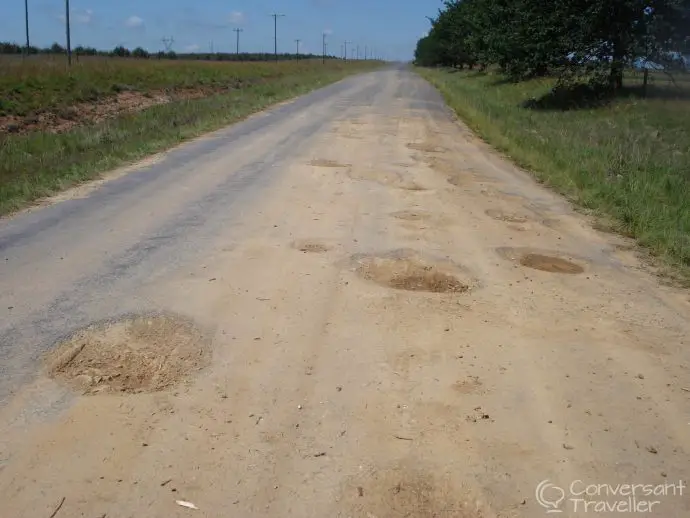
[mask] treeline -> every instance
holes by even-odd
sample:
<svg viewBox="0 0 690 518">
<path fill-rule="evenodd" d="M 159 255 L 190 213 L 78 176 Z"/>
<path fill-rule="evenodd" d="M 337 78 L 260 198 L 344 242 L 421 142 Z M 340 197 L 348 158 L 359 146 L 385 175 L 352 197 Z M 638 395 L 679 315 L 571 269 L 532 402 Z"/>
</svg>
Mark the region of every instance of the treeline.
<svg viewBox="0 0 690 518">
<path fill-rule="evenodd" d="M 432 26 L 428 36 L 419 40 L 415 55 L 416 63 L 423 66 L 477 67 L 484 69 L 493 65 L 514 80 L 546 75 L 557 75 L 561 81 L 584 80 L 613 89 L 622 88 L 624 68 L 628 66 L 652 66 L 671 71 L 685 66 L 684 54 L 690 49 L 690 0 L 446 0 L 436 18 L 430 18 Z"/>
<path fill-rule="evenodd" d="M 151 53 L 140 47 L 131 50 L 119 45 L 109 52 L 89 47 L 78 46 L 71 50 L 74 56 L 96 56 L 129 58 L 148 59 L 152 58 L 165 59 L 203 60 L 218 61 L 274 61 L 277 57 L 272 53 L 177 53 L 173 51 Z M 29 55 L 47 54 L 65 54 L 67 49 L 55 42 L 52 46 L 44 48 L 29 47 Z M 27 50 L 25 46 L 9 42 L 0 42 L 0 54 L 24 54 Z M 322 55 L 306 54 L 278 54 L 277 59 L 283 61 L 302 59 L 322 59 Z M 327 59 L 340 59 L 333 56 L 327 56 Z"/>
</svg>

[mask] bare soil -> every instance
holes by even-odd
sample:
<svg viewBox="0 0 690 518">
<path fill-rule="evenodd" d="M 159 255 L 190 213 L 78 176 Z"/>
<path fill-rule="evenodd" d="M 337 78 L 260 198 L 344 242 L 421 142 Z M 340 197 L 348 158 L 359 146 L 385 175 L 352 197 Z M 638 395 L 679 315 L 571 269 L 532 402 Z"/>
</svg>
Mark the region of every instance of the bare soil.
<svg viewBox="0 0 690 518">
<path fill-rule="evenodd" d="M 157 90 L 148 92 L 130 91 L 125 91 L 91 102 L 85 102 L 63 107 L 58 109 L 44 111 L 25 116 L 0 116 L 0 136 L 4 134 L 26 134 L 34 132 L 40 132 L 61 133 L 77 127 L 95 124 L 129 113 L 135 113 L 157 105 L 165 104 L 175 101 L 197 99 L 226 91 L 227 88 L 192 87 L 173 91 Z"/>
</svg>

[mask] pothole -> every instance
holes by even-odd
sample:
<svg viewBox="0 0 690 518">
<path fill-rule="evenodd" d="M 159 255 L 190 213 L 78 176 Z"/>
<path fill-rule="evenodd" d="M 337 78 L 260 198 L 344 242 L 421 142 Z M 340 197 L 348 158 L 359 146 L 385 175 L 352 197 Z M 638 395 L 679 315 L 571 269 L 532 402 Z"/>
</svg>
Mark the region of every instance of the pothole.
<svg viewBox="0 0 690 518">
<path fill-rule="evenodd" d="M 489 209 L 485 211 L 488 216 L 496 220 L 514 223 L 524 223 L 528 221 L 526 217 L 512 213 L 502 211 L 502 210 L 493 209 Z"/>
<path fill-rule="evenodd" d="M 506 259 L 526 267 L 543 271 L 562 274 L 579 274 L 584 272 L 584 267 L 574 262 L 571 257 L 560 254 L 562 253 L 522 248 L 503 247 L 496 250 L 499 254 Z"/>
<path fill-rule="evenodd" d="M 111 393 L 136 393 L 161 391 L 177 384 L 193 372 L 207 365 L 211 355 L 210 342 L 194 324 L 182 318 L 169 315 L 142 315 L 113 321 L 95 324 L 77 332 L 61 343 L 46 356 L 47 373 L 50 377 L 62 381 L 86 394 Z"/>
<path fill-rule="evenodd" d="M 423 152 L 431 152 L 438 153 L 446 151 L 446 149 L 440 146 L 435 145 L 431 143 L 408 143 L 407 146 L 410 149 Z"/>
<path fill-rule="evenodd" d="M 585 270 L 579 265 L 561 258 L 539 254 L 526 254 L 520 259 L 520 263 L 524 266 L 535 269 L 549 272 L 565 274 L 577 274 L 581 273 Z"/>
<path fill-rule="evenodd" d="M 302 252 L 309 253 L 324 253 L 330 250 L 330 247 L 327 245 L 318 241 L 312 240 L 300 240 L 293 242 L 292 247 Z"/>
<path fill-rule="evenodd" d="M 347 167 L 350 165 L 340 163 L 332 160 L 324 159 L 315 159 L 309 162 L 310 165 L 316 167 L 321 167 L 334 168 Z"/>
<path fill-rule="evenodd" d="M 458 187 L 460 187 L 466 184 L 466 181 L 461 175 L 457 174 L 453 174 L 447 178 L 447 182 L 452 185 Z"/>
<path fill-rule="evenodd" d="M 394 218 L 410 221 L 423 221 L 428 220 L 432 217 L 430 214 L 424 211 L 405 210 L 391 213 Z"/>
<path fill-rule="evenodd" d="M 413 191 L 424 191 L 428 190 L 427 188 L 415 182 L 411 181 L 407 182 L 404 182 L 399 185 L 400 188 L 404 190 Z"/>
<path fill-rule="evenodd" d="M 382 286 L 400 290 L 437 293 L 463 293 L 470 290 L 472 283 L 466 272 L 460 267 L 450 261 L 440 261 L 423 256 L 413 250 L 401 249 L 378 255 L 359 255 L 352 257 L 355 264 L 355 272 L 362 278 Z"/>
<path fill-rule="evenodd" d="M 389 465 L 368 467 L 345 479 L 333 509 L 328 515 L 383 517 L 446 518 L 480 518 L 492 515 L 482 498 L 460 481 L 457 471 L 448 470 L 444 472 L 444 467 L 427 465 L 420 459 L 409 458 Z M 418 438 L 417 434 L 400 432 L 392 436 L 400 442 L 415 442 Z"/>
</svg>

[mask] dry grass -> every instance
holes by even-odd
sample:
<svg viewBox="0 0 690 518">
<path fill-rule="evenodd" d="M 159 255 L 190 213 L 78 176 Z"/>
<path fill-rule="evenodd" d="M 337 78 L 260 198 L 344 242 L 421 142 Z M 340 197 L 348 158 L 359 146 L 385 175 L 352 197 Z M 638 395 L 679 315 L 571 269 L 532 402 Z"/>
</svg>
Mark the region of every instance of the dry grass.
<svg viewBox="0 0 690 518">
<path fill-rule="evenodd" d="M 634 88 L 623 96 L 599 105 L 566 110 L 555 107 L 527 108 L 524 103 L 530 99 L 543 97 L 553 87 L 553 80 L 543 79 L 514 84 L 503 81 L 497 75 L 424 69 L 419 72 L 439 88 L 449 103 L 466 122 L 490 143 L 530 170 L 545 183 L 581 206 L 614 222 L 615 230 L 638 239 L 642 245 L 690 278 L 690 116 L 690 76 L 679 77 L 675 86 L 662 77 L 655 76 L 647 98 L 642 98 Z M 639 86 L 639 78 L 628 78 L 628 85 Z"/>
</svg>

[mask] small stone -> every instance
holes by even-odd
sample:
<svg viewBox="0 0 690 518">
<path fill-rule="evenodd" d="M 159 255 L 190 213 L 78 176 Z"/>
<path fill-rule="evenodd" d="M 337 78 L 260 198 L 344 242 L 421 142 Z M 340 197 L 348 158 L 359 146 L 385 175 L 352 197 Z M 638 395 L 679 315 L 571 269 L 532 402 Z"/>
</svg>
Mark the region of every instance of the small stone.
<svg viewBox="0 0 690 518">
<path fill-rule="evenodd" d="M 573 450 L 574 448 L 573 446 L 566 443 L 563 443 L 563 448 L 567 450 Z"/>
<path fill-rule="evenodd" d="M 642 374 L 638 374 L 637 377 L 639 379 L 645 379 L 644 375 Z"/>
</svg>

